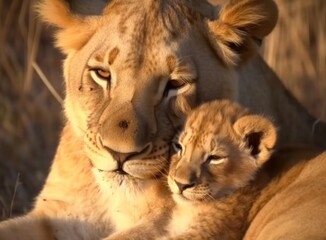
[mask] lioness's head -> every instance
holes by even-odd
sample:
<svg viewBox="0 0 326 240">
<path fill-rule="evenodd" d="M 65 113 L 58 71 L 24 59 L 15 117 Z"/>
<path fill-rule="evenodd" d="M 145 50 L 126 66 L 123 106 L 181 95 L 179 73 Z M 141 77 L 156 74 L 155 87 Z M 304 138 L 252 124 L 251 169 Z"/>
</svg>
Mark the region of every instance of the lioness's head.
<svg viewBox="0 0 326 240">
<path fill-rule="evenodd" d="M 224 6 L 213 7 L 202 1 L 176 0 L 113 0 L 105 5 L 102 1 L 84 1 L 44 0 L 38 5 L 42 18 L 59 28 L 56 37 L 57 44 L 67 55 L 64 65 L 64 73 L 66 86 L 65 110 L 69 125 L 74 127 L 77 136 L 85 139 L 85 150 L 94 167 L 100 170 L 130 175 L 137 178 L 153 178 L 166 168 L 170 141 L 176 130 L 182 123 L 187 112 L 200 103 L 210 100 L 220 98 L 232 99 L 236 97 L 237 68 L 247 58 L 255 54 L 258 42 L 274 28 L 277 17 L 277 10 L 272 0 L 245 0 L 231 1 Z"/>
<path fill-rule="evenodd" d="M 276 129 L 270 120 L 258 115 L 251 115 L 248 111 L 237 104 L 225 100 L 223 101 L 214 101 L 203 105 L 191 112 L 181 133 L 177 136 L 173 145 L 177 152 L 172 157 L 168 178 L 168 182 L 176 200 L 180 202 L 188 201 L 195 202 L 217 199 L 231 193 L 236 190 L 246 185 L 253 178 L 264 162 L 268 160 L 276 143 Z"/>
</svg>

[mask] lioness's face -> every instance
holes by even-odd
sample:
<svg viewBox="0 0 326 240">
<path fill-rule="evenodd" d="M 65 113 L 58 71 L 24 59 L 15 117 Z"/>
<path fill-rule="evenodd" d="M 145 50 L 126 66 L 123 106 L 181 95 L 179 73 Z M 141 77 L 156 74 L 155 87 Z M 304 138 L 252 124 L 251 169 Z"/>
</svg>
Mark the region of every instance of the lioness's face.
<svg viewBox="0 0 326 240">
<path fill-rule="evenodd" d="M 199 25 L 194 25 L 185 21 L 184 27 L 175 27 L 176 22 L 161 18 L 144 17 L 140 12 L 129 15 L 127 22 L 123 13 L 118 16 L 113 11 L 104 18 L 102 25 L 83 48 L 69 55 L 65 63 L 65 72 L 67 93 L 65 107 L 68 118 L 77 131 L 85 139 L 85 148 L 88 156 L 94 167 L 100 170 L 130 175 L 137 178 L 151 178 L 161 174 L 168 164 L 169 142 L 182 122 L 186 113 L 201 102 L 216 98 L 233 98 L 234 92 L 235 76 L 233 70 L 223 66 L 217 55 L 211 51 L 210 47 L 198 29 Z"/>
</svg>

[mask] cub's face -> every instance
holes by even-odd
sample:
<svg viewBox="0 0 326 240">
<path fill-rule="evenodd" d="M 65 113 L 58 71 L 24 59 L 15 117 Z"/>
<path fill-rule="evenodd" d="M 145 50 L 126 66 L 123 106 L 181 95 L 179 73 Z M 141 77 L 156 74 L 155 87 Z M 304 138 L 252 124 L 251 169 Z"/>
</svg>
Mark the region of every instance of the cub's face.
<svg viewBox="0 0 326 240">
<path fill-rule="evenodd" d="M 211 103 L 205 104 L 192 112 L 189 117 L 182 132 L 176 139 L 174 146 L 177 152 L 173 155 L 168 177 L 168 181 L 170 188 L 174 194 L 174 198 L 178 201 L 186 200 L 191 201 L 207 201 L 220 198 L 246 185 L 253 178 L 260 167 L 268 158 L 276 140 L 275 129 L 271 123 L 265 118 L 258 116 L 248 115 L 247 111 L 239 106 L 227 101 L 216 101 Z"/>
</svg>

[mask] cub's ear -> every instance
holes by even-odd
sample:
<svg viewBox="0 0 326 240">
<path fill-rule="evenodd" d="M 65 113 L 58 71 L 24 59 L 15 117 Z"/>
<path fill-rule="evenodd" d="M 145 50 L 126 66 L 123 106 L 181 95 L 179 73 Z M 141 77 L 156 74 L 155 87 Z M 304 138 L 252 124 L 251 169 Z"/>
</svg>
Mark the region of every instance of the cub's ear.
<svg viewBox="0 0 326 240">
<path fill-rule="evenodd" d="M 102 0 L 91 1 L 83 0 L 41 0 L 36 6 L 36 10 L 39 14 L 42 20 L 58 28 L 58 29 L 55 35 L 56 44 L 64 53 L 68 53 L 72 50 L 78 50 L 86 43 L 95 31 L 98 26 L 98 20 L 96 15 L 101 15 L 102 11 L 106 4 L 106 2 Z"/>
<path fill-rule="evenodd" d="M 233 127 L 235 131 L 242 139 L 247 147 L 251 150 L 251 154 L 256 160 L 259 166 L 269 159 L 272 153 L 276 143 L 277 139 L 277 133 L 276 128 L 270 120 L 261 116 L 255 115 L 247 115 L 239 119 L 234 123 Z"/>
<path fill-rule="evenodd" d="M 277 7 L 273 0 L 230 0 L 221 8 L 218 19 L 213 21 L 208 21 L 208 38 L 210 41 L 212 46 L 220 57 L 222 58 L 227 65 L 238 65 L 253 56 L 257 51 L 259 43 L 264 37 L 272 31 L 276 24 L 278 16 L 278 12 Z"/>
</svg>

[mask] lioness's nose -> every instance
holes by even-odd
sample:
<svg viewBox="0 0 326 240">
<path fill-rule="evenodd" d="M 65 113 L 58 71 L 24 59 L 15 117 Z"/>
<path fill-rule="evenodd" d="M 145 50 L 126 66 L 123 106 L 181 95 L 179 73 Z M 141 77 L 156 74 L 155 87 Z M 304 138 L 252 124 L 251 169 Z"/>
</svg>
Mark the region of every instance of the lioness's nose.
<svg viewBox="0 0 326 240">
<path fill-rule="evenodd" d="M 152 149 L 152 143 L 149 143 L 147 144 L 142 148 L 138 151 L 128 152 L 124 153 L 122 152 L 118 152 L 110 148 L 103 140 L 100 134 L 98 134 L 97 137 L 97 142 L 98 146 L 100 146 L 110 153 L 115 160 L 122 166 L 124 162 L 130 159 L 136 158 L 140 158 L 150 153 Z"/>
</svg>

